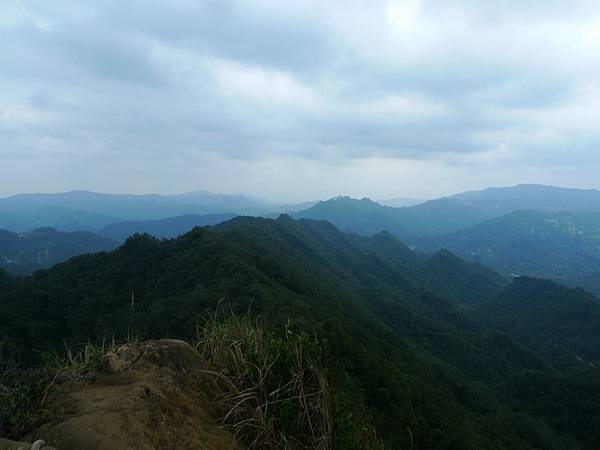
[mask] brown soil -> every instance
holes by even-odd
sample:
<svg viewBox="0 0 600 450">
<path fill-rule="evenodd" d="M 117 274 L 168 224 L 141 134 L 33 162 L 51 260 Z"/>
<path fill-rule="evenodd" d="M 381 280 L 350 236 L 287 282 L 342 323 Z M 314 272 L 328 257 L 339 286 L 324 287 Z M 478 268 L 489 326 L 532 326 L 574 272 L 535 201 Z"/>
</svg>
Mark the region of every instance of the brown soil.
<svg viewBox="0 0 600 450">
<path fill-rule="evenodd" d="M 29 438 L 33 440 L 39 438 L 61 450 L 92 450 L 167 449 L 180 450 L 191 449 L 214 450 L 236 449 L 232 434 L 220 427 L 210 403 L 210 391 L 213 385 L 208 375 L 201 371 L 207 369 L 206 364 L 193 348 L 185 342 L 172 340 L 156 340 L 124 346 L 104 360 L 101 370 L 90 380 L 66 381 L 53 391 L 46 404 L 50 419 Z"/>
</svg>

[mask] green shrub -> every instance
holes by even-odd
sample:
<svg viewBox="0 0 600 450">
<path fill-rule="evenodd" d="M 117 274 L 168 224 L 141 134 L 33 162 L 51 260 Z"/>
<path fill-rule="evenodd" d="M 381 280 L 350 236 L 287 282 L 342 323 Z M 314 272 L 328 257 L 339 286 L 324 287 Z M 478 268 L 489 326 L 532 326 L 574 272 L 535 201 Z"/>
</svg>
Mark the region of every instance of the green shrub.
<svg viewBox="0 0 600 450">
<path fill-rule="evenodd" d="M 52 376 L 49 371 L 38 368 L 21 369 L 19 365 L 17 348 L 8 340 L 0 340 L 0 436 L 12 439 L 19 439 L 34 427 L 45 414 L 43 407 L 43 400 L 52 381 Z"/>
<path fill-rule="evenodd" d="M 70 378 L 90 375 L 98 368 L 102 360 L 103 349 L 90 344 L 66 347 L 63 355 L 53 349 L 47 351 L 39 352 L 43 362 L 41 366 L 22 368 L 14 356 L 17 350 L 7 341 L 1 341 L 0 346 L 0 436 L 12 439 L 20 439 L 34 428 L 46 415 L 44 404 L 46 397 L 53 388 L 58 379 Z"/>
</svg>

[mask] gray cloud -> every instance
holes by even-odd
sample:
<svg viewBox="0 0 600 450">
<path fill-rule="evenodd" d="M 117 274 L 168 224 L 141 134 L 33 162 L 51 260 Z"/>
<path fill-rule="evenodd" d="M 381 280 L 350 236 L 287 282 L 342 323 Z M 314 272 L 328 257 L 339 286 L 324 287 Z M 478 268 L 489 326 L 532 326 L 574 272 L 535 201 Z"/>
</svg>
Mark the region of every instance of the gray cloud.
<svg viewBox="0 0 600 450">
<path fill-rule="evenodd" d="M 200 188 L 294 199 L 350 193 L 383 197 L 397 195 L 427 196 L 488 184 L 548 182 L 594 187 L 600 156 L 600 133 L 596 123 L 600 107 L 600 7 L 594 2 L 531 1 L 523 2 L 434 1 L 430 0 L 299 2 L 225 0 L 132 2 L 103 1 L 82 3 L 8 0 L 0 25 L 0 83 L 0 177 L 4 180 L 0 192 L 85 188 L 109 191 L 180 191 Z M 373 173 L 383 172 L 381 183 L 373 183 Z M 429 185 L 422 185 L 423 173 L 432 174 Z"/>
</svg>

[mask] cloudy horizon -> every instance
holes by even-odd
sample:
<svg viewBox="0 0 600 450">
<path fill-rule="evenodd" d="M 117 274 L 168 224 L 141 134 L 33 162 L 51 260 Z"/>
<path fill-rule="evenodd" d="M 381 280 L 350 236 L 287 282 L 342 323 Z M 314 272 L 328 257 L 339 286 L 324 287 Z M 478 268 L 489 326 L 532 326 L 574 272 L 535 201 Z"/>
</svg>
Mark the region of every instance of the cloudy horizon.
<svg viewBox="0 0 600 450">
<path fill-rule="evenodd" d="M 429 198 L 485 187 L 532 183 L 600 189 L 600 57 L 600 3 L 589 1 L 488 2 L 431 0 L 295 2 L 267 1 L 177 1 L 129 2 L 127 9 L 118 1 L 86 2 L 8 0 L 2 4 L 0 54 L 0 194 L 78 190 L 125 193 L 178 193 L 198 190 L 243 194 L 280 202 L 315 200 L 343 194 L 381 199 L 396 197 Z"/>
</svg>

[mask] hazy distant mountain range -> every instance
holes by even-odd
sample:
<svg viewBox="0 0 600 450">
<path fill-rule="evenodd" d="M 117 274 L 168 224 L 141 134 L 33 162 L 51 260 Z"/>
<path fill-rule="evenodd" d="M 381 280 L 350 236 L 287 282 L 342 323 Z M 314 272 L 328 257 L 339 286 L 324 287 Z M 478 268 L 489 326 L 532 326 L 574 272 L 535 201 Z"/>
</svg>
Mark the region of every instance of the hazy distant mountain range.
<svg viewBox="0 0 600 450">
<path fill-rule="evenodd" d="M 0 200 L 0 228 L 16 231 L 23 231 L 40 226 L 51 226 L 64 230 L 75 230 L 79 229 L 96 230 L 112 222 L 124 220 L 140 220 L 157 219 L 186 214 L 208 214 L 230 212 L 241 214 L 259 214 L 269 210 L 269 206 L 265 203 L 242 196 L 232 196 L 198 192 L 180 195 L 123 195 L 105 194 L 83 191 L 73 191 L 59 194 L 22 194 Z"/>
<path fill-rule="evenodd" d="M 64 231 L 83 230 L 97 230 L 113 222 L 122 221 L 160 219 L 188 214 L 204 215 L 230 213 L 241 215 L 267 216 L 282 213 L 293 213 L 298 217 L 307 217 L 329 220 L 341 228 L 360 233 L 369 233 L 384 229 L 399 235 L 431 235 L 451 232 L 466 228 L 487 219 L 498 217 L 514 211 L 526 209 L 549 212 L 562 211 L 600 211 L 600 191 L 561 188 L 537 185 L 521 185 L 513 187 L 485 189 L 427 201 L 397 198 L 376 203 L 368 199 L 357 200 L 349 197 L 340 197 L 319 202 L 279 205 L 241 195 L 223 195 L 203 191 L 174 195 L 156 195 L 105 194 L 85 191 L 75 191 L 53 194 L 22 194 L 0 199 L 0 228 L 20 232 L 46 226 L 51 226 Z"/>
<path fill-rule="evenodd" d="M 600 191 L 593 189 L 588 190 L 529 184 L 524 184 L 511 187 L 490 188 L 479 191 L 473 191 L 456 194 L 452 198 L 482 209 L 495 217 L 517 210 L 534 210 L 547 212 L 564 211 L 577 211 L 582 212 L 591 211 L 600 212 Z"/>
<path fill-rule="evenodd" d="M 205 226 L 214 225 L 232 219 L 238 215 L 230 213 L 206 215 L 189 214 L 161 219 L 153 219 L 147 220 L 115 222 L 108 225 L 99 230 L 99 234 L 108 238 L 121 242 L 125 241 L 130 235 L 144 233 L 152 235 L 158 238 L 172 238 L 185 233 L 198 226 Z"/>
<path fill-rule="evenodd" d="M 65 231 L 92 230 L 100 236 L 120 243 L 134 233 L 147 233 L 160 238 L 173 238 L 198 226 L 214 225 L 240 215 L 275 217 L 286 212 L 296 219 L 307 218 L 328 221 L 343 231 L 366 236 L 386 231 L 399 238 L 419 252 L 431 254 L 445 248 L 465 259 L 487 266 L 504 275 L 527 275 L 557 279 L 570 285 L 583 286 L 600 294 L 600 191 L 562 188 L 538 185 L 520 185 L 506 188 L 494 188 L 463 193 L 422 202 L 401 198 L 384 201 L 389 204 L 405 204 L 414 206 L 392 207 L 364 198 L 338 197 L 323 201 L 298 204 L 277 205 L 240 195 L 221 195 L 201 191 L 178 195 L 117 195 L 78 191 L 56 194 L 22 194 L 0 200 L 0 229 L 23 231 L 50 226 Z M 14 272 L 31 270 L 62 260 L 50 258 L 41 266 L 29 263 L 26 267 L 14 261 L 9 268 Z M 37 241 L 30 252 L 39 252 L 59 244 L 50 239 L 41 244 Z M 90 238 L 90 243 L 79 248 L 81 253 L 95 250 L 96 241 Z M 2 251 L 5 260 L 21 261 Z M 64 259 L 76 253 L 64 252 Z M 55 235 L 61 243 L 64 235 Z"/>
<path fill-rule="evenodd" d="M 524 210 L 534 210 L 546 212 L 600 212 L 600 191 L 562 188 L 538 185 L 520 185 L 506 188 L 491 188 L 480 191 L 467 192 L 448 197 L 430 200 L 412 207 L 396 208 L 388 207 L 364 198 L 359 200 L 348 197 L 341 197 L 321 202 L 306 210 L 298 212 L 293 216 L 300 217 L 327 220 L 345 231 L 368 235 L 382 230 L 386 230 L 402 238 L 408 238 L 449 233 L 465 229 L 489 219 L 496 218 L 515 211 Z"/>
<path fill-rule="evenodd" d="M 366 198 L 358 200 L 347 197 L 339 197 L 329 200 L 320 202 L 311 208 L 292 214 L 296 218 L 307 218 L 329 221 L 344 231 L 365 235 L 369 235 L 385 230 L 403 239 L 411 238 L 415 236 L 440 234 L 466 228 L 488 218 L 488 214 L 482 209 L 462 201 L 449 198 L 442 198 L 425 202 L 416 206 L 400 208 L 387 207 Z"/>
<path fill-rule="evenodd" d="M 264 215 L 275 212 L 285 212 L 294 211 L 308 207 L 313 203 L 279 206 L 275 204 L 241 195 L 224 195 L 201 191 L 176 195 L 156 195 L 107 194 L 84 191 L 71 191 L 71 192 L 52 194 L 22 194 L 0 199 L 0 228 L 18 232 L 26 231 L 43 226 L 51 226 L 64 231 L 83 230 L 97 230 L 113 222 L 122 221 L 158 219 L 188 214 L 196 214 L 201 215 L 231 213 L 239 215 Z"/>
<path fill-rule="evenodd" d="M 423 200 L 415 199 L 400 197 L 385 199 L 379 199 L 375 201 L 384 206 L 386 206 L 398 208 L 415 206 L 422 203 L 426 202 L 428 200 Z"/>
</svg>

